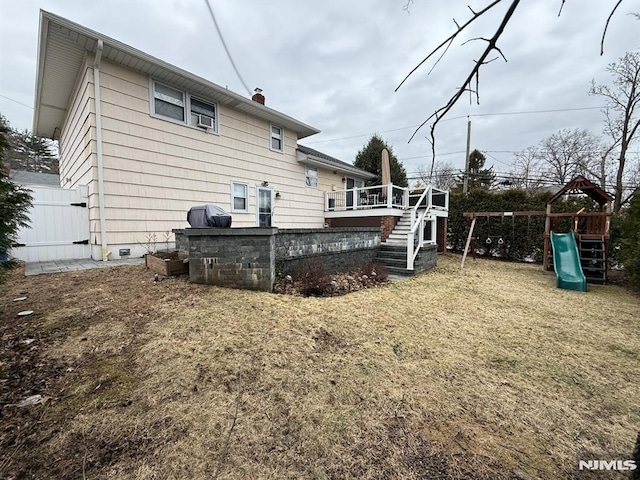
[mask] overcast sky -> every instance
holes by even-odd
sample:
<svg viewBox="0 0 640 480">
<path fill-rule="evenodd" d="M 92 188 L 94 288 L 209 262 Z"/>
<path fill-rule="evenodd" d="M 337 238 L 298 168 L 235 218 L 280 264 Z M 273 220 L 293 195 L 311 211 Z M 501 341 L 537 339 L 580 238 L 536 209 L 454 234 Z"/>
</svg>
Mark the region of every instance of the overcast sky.
<svg viewBox="0 0 640 480">
<path fill-rule="evenodd" d="M 483 46 L 481 41 L 462 45 L 465 39 L 492 35 L 507 2 L 494 15 L 486 17 L 456 42 L 430 76 L 430 65 L 418 70 L 398 92 L 393 91 L 400 81 L 427 53 L 453 31 L 452 17 L 461 22 L 469 18 L 468 3 L 478 10 L 489 1 L 415 0 L 404 10 L 407 0 L 325 0 L 318 2 L 299 0 L 211 0 L 220 28 L 238 68 L 249 88 L 262 87 L 267 105 L 320 129 L 322 133 L 299 142 L 351 163 L 372 133 L 380 133 L 390 144 L 410 174 L 431 161 L 427 127 L 407 143 L 416 126 L 449 99 L 468 72 Z M 586 95 L 591 81 L 611 82 L 604 68 L 627 52 L 640 49 L 640 22 L 627 13 L 640 11 L 640 0 L 625 0 L 611 22 L 603 56 L 599 56 L 599 43 L 604 23 L 616 0 L 567 0 L 561 16 L 557 16 L 561 0 L 523 0 L 499 44 L 509 62 L 496 61 L 482 68 L 479 105 L 470 105 L 468 99 L 455 108 L 437 131 L 438 158 L 463 168 L 467 115 L 472 115 L 472 146 L 488 153 L 488 163 L 501 173 L 508 170 L 513 151 L 521 150 L 564 128 L 584 128 L 600 134 L 602 126 L 601 100 Z M 39 8 L 58 14 L 247 96 L 226 55 L 203 0 L 19 0 L 0 0 L 0 111 L 16 129 L 32 128 Z M 485 115 L 508 112 L 524 112 L 561 109 L 584 109 L 561 112 L 513 115 Z"/>
</svg>

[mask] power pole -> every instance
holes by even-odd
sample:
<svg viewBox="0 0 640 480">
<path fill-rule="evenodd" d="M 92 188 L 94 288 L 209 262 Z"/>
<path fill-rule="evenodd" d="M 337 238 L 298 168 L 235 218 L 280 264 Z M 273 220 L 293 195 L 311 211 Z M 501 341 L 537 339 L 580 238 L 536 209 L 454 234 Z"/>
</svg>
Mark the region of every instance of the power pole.
<svg viewBox="0 0 640 480">
<path fill-rule="evenodd" d="M 465 170 L 463 182 L 463 193 L 465 196 L 468 192 L 469 178 L 469 166 L 470 146 L 471 126 L 471 122 L 468 116 L 467 133 L 466 151 L 465 166 Z"/>
</svg>

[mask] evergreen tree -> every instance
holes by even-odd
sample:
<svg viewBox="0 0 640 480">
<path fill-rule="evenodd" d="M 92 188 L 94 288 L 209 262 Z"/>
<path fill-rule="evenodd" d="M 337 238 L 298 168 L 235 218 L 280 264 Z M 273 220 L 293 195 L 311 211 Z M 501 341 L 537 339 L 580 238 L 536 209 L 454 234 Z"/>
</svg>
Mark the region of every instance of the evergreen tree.
<svg viewBox="0 0 640 480">
<path fill-rule="evenodd" d="M 640 190 L 637 189 L 629 204 L 629 208 L 623 209 L 620 213 L 619 225 L 621 241 L 620 257 L 625 271 L 633 282 L 640 287 Z"/>
<path fill-rule="evenodd" d="M 491 188 L 495 181 L 495 174 L 493 171 L 493 167 L 486 169 L 483 168 L 486 161 L 486 157 L 483 153 L 476 149 L 474 149 L 469 156 L 469 178 L 468 182 L 469 190 L 472 190 L 478 188 L 487 190 Z M 459 179 L 459 185 L 462 186 L 465 177 Z"/>
<path fill-rule="evenodd" d="M 382 150 L 386 148 L 389 154 L 390 164 L 391 181 L 395 186 L 408 187 L 407 175 L 404 167 L 394 154 L 392 147 L 387 144 L 378 134 L 372 136 L 366 145 L 357 153 L 354 166 L 372 173 L 377 177 L 369 182 L 368 185 L 380 185 L 382 178 L 381 168 L 382 158 Z"/>
<path fill-rule="evenodd" d="M 6 128 L 6 139 L 8 143 L 8 148 L 5 154 L 5 161 L 11 170 L 22 170 L 32 172 L 57 174 L 59 171 L 59 162 L 55 151 L 56 147 L 52 140 L 41 138 L 31 134 L 28 130 L 21 131 L 11 128 L 5 117 L 0 115 L 1 119 L 0 121 Z"/>
<path fill-rule="evenodd" d="M 8 176 L 8 170 L 7 153 L 11 151 L 11 146 L 9 141 L 10 135 L 10 128 L 4 117 L 0 116 L 0 257 L 5 257 L 15 239 L 19 228 L 27 226 L 28 219 L 27 212 L 31 205 L 32 198 L 29 191 L 11 181 Z M 0 260 L 0 283 L 2 282 L 7 269 L 12 263 Z"/>
</svg>

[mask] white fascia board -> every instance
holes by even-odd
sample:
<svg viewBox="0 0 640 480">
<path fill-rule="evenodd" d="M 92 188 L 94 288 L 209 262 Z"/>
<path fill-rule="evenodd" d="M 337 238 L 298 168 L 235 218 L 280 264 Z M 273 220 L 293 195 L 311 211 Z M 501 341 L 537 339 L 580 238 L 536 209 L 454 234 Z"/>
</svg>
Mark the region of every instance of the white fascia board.
<svg viewBox="0 0 640 480">
<path fill-rule="evenodd" d="M 241 104 L 253 115 L 279 124 L 286 128 L 290 128 L 298 133 L 298 138 L 304 138 L 321 132 L 319 130 L 282 113 L 251 100 L 194 74 L 166 62 L 114 39 L 49 12 L 41 10 L 41 44 L 39 48 L 43 50 L 42 45 L 46 45 L 46 36 L 42 35 L 42 25 L 51 21 L 63 27 L 95 40 L 102 40 L 105 46 L 122 53 L 138 59 L 145 66 L 138 69 L 142 70 L 155 67 L 215 91 L 219 95 L 225 97 L 231 106 Z M 44 51 L 38 59 L 38 73 L 42 75 Z M 108 57 L 110 61 L 114 61 L 111 52 Z M 40 77 L 37 84 L 41 84 Z M 37 99 L 39 99 L 38 93 L 36 93 Z M 38 109 L 38 103 L 34 108 Z"/>
</svg>

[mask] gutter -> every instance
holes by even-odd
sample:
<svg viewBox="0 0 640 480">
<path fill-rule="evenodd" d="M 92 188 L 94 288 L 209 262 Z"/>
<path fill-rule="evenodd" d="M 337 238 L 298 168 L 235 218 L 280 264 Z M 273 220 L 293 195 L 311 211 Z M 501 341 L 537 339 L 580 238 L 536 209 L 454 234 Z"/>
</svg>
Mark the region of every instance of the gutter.
<svg viewBox="0 0 640 480">
<path fill-rule="evenodd" d="M 304 157 L 298 156 L 298 162 L 309 165 L 322 168 L 328 170 L 333 170 L 362 179 L 370 180 L 376 177 L 376 175 L 369 172 L 363 171 L 360 169 L 346 165 L 340 165 L 309 154 L 305 154 L 301 152 Z"/>
<path fill-rule="evenodd" d="M 102 261 L 106 262 L 111 252 L 109 253 L 106 238 L 105 200 L 104 191 L 103 157 L 102 142 L 101 104 L 100 93 L 100 73 L 99 69 L 102 57 L 104 45 L 102 40 L 98 38 L 96 49 L 96 54 L 94 64 L 94 87 L 96 126 L 97 159 L 98 177 L 99 212 L 102 253 Z"/>
<path fill-rule="evenodd" d="M 42 84 L 42 78 L 44 74 L 44 70 L 45 46 L 48 33 L 49 23 L 48 19 L 44 17 L 43 12 L 40 10 L 39 27 L 40 37 L 38 43 L 38 47 L 37 56 L 38 60 L 37 64 L 36 83 L 34 103 L 34 114 L 32 127 L 32 131 L 35 135 L 38 129 L 38 124 L 40 112 L 40 103 Z"/>
</svg>

